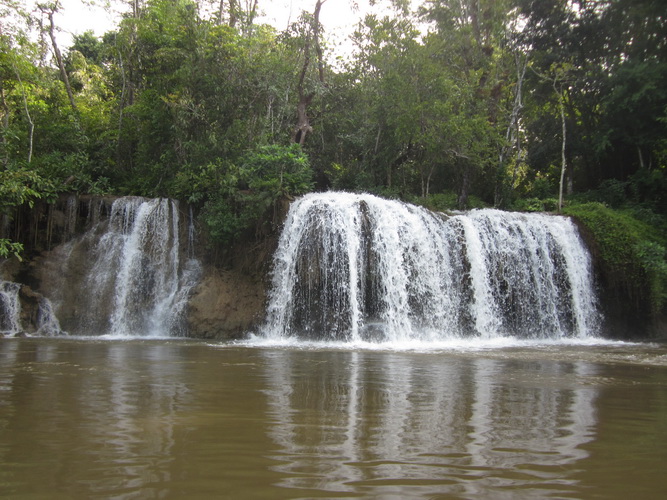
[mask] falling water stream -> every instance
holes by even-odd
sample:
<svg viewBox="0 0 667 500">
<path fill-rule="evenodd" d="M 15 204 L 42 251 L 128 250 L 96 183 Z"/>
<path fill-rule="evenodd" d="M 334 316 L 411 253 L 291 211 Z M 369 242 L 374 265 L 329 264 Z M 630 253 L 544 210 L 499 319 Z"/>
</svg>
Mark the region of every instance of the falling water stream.
<svg viewBox="0 0 667 500">
<path fill-rule="evenodd" d="M 4 336 L 8 335 L 11 336 L 24 333 L 23 331 L 21 317 L 21 304 L 19 296 L 22 284 L 13 282 L 0 280 L 0 334 Z M 50 300 L 45 297 L 39 297 L 35 299 L 37 303 L 34 313 L 34 326 L 36 330 L 34 334 L 38 336 L 55 336 L 63 334 L 58 320 Z"/>
<path fill-rule="evenodd" d="M 178 202 L 166 199 L 148 199 L 137 197 L 126 197 L 115 200 L 110 208 L 109 218 L 101 218 L 93 208 L 88 215 L 94 219 L 91 228 L 83 235 L 57 249 L 55 260 L 61 268 L 51 292 L 57 310 L 67 317 L 67 330 L 73 333 L 85 335 L 138 336 L 181 336 L 185 334 L 183 314 L 191 288 L 196 284 L 200 271 L 199 263 L 193 258 L 187 256 L 190 243 L 186 230 L 186 241 L 182 241 Z"/>
<path fill-rule="evenodd" d="M 593 337 L 598 333 L 599 319 L 590 259 L 574 225 L 568 218 L 541 214 L 523 214 L 484 210 L 448 215 L 431 212 L 416 206 L 366 195 L 343 193 L 308 194 L 292 205 L 275 255 L 272 287 L 263 336 L 270 339 L 300 338 L 310 340 L 351 341 L 436 341 L 455 338 L 581 339 Z"/>
<path fill-rule="evenodd" d="M 181 333 L 178 322 L 185 303 L 183 293 L 191 276 L 181 279 L 179 225 L 178 208 L 175 201 L 164 199 L 145 200 L 131 198 L 118 200 L 113 205 L 109 231 L 102 237 L 96 249 L 98 264 L 94 271 L 98 283 L 105 287 L 113 283 L 113 306 L 110 322 L 109 334 L 116 335 L 141 332 L 154 335 Z"/>
<path fill-rule="evenodd" d="M 15 334 L 20 331 L 20 304 L 18 295 L 20 287 L 20 284 L 8 281 L 0 281 L 0 334 Z"/>
</svg>

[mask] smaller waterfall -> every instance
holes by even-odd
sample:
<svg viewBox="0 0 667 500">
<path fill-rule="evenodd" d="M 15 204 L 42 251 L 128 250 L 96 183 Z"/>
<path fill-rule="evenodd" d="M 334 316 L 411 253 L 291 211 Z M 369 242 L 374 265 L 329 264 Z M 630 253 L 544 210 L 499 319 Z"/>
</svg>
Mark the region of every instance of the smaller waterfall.
<svg viewBox="0 0 667 500">
<path fill-rule="evenodd" d="M 18 294 L 20 289 L 20 284 L 8 281 L 0 281 L 0 334 L 5 335 L 13 335 L 21 331 L 20 318 L 21 308 Z"/>
<path fill-rule="evenodd" d="M 66 335 L 66 333 L 61 330 L 60 324 L 54 312 L 52 304 L 48 298 L 41 297 L 38 304 L 35 322 L 36 330 L 35 334 L 39 336 L 55 336 Z"/>
<path fill-rule="evenodd" d="M 109 332 L 114 335 L 140 334 L 159 335 L 175 335 L 183 333 L 181 321 L 184 305 L 184 296 L 192 285 L 192 277 L 196 270 L 193 262 L 181 270 L 180 253 L 179 219 L 177 202 L 165 199 L 145 200 L 141 198 L 124 198 L 113 203 L 109 230 L 101 239 L 95 253 L 98 264 L 98 283 L 104 287 L 113 284 L 112 310 Z"/>
<path fill-rule="evenodd" d="M 274 270 L 265 330 L 269 337 L 298 337 L 311 339 L 400 341 L 413 339 L 431 341 L 465 337 L 580 338 L 597 334 L 599 317 L 589 255 L 569 218 L 539 214 L 508 213 L 495 210 L 480 210 L 448 216 L 431 212 L 420 207 L 367 195 L 326 193 L 306 195 L 292 205 L 274 259 Z"/>
<path fill-rule="evenodd" d="M 20 294 L 22 284 L 8 281 L 0 281 L 0 335 L 14 335 L 28 331 L 39 336 L 53 336 L 66 335 L 61 329 L 58 320 L 54 314 L 52 304 L 47 298 L 33 292 L 28 295 L 28 307 L 26 311 L 26 318 L 22 321 L 22 310 Z"/>
<path fill-rule="evenodd" d="M 107 334 L 121 336 L 176 336 L 185 334 L 184 312 L 190 290 L 197 282 L 200 272 L 199 262 L 192 258 L 182 259 L 188 241 L 182 241 L 178 202 L 167 199 L 146 199 L 138 197 L 126 197 L 115 200 L 109 210 L 109 219 L 101 219 L 96 207 L 91 206 L 89 214 L 93 221 L 100 220 L 85 235 L 64 246 L 61 251 L 64 270 L 62 279 L 52 288 L 58 313 L 65 321 L 68 331 L 79 334 L 90 335 Z"/>
</svg>

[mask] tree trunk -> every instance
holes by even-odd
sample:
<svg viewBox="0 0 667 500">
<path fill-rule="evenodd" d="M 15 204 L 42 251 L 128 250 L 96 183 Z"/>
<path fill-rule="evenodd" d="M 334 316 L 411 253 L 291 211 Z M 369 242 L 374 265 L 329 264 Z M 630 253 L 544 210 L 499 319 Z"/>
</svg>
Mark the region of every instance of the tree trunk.
<svg viewBox="0 0 667 500">
<path fill-rule="evenodd" d="M 638 144 L 637 147 L 636 145 L 637 149 L 638 157 L 641 169 L 644 169 L 645 165 L 643 156 L 641 148 Z"/>
<path fill-rule="evenodd" d="M 393 177 L 393 164 L 389 164 L 387 170 L 387 177 L 386 181 L 388 190 L 389 189 L 390 191 L 392 187 Z"/>
<path fill-rule="evenodd" d="M 233 28 L 235 28 L 238 21 L 238 9 L 237 0 L 230 0 L 229 5 L 229 26 Z M 222 0 L 221 2 L 221 7 L 222 5 Z"/>
<path fill-rule="evenodd" d="M 217 15 L 217 22 L 218 26 L 223 24 L 224 14 L 224 0 L 220 0 L 219 3 Z"/>
<path fill-rule="evenodd" d="M 45 6 L 40 6 L 40 8 L 47 16 L 49 20 L 48 34 L 51 40 L 52 46 L 62 80 L 65 85 L 69 101 L 71 106 L 74 111 L 77 111 L 77 107 L 75 103 L 71 86 L 64 64 L 63 58 L 58 46 L 55 34 L 55 25 L 53 17 L 55 12 L 59 9 L 59 3 L 57 2 L 47 11 Z"/>
<path fill-rule="evenodd" d="M 504 188 L 506 175 L 504 171 L 505 162 L 511 150 L 515 148 L 517 157 L 512 171 L 511 182 L 509 189 L 510 194 L 513 189 L 517 174 L 517 170 L 521 156 L 520 123 L 520 115 L 523 108 L 522 89 L 527 67 L 527 57 L 520 61 L 520 55 L 515 53 L 515 60 L 517 68 L 517 78 L 515 96 L 512 110 L 506 131 L 506 144 L 501 148 L 499 158 L 499 178 L 497 181 L 495 198 L 494 202 L 496 206 L 500 206 L 504 201 L 504 197 L 506 193 Z"/>
<path fill-rule="evenodd" d="M 563 200 L 563 196 L 565 175 L 567 167 L 566 150 L 566 129 L 565 106 L 564 99 L 561 92 L 557 87 L 555 78 L 553 82 L 553 87 L 558 97 L 561 120 L 562 135 L 561 150 L 561 171 L 560 176 L 559 189 L 558 212 L 562 212 Z"/>
<path fill-rule="evenodd" d="M 25 89 L 21 78 L 18 69 L 14 63 L 12 63 L 13 68 L 17 78 L 21 92 L 26 116 L 29 126 L 29 147 L 28 152 L 27 163 L 31 163 L 33 151 L 34 135 L 34 123 L 32 119 L 29 111 Z M 4 102 L 4 95 L 3 100 Z"/>
<path fill-rule="evenodd" d="M 304 60 L 297 85 L 299 100 L 297 107 L 297 123 L 292 134 L 292 141 L 302 146 L 305 142 L 307 136 L 312 130 L 307 110 L 315 95 L 313 92 L 307 94 L 303 91 L 307 72 L 310 65 L 311 57 L 311 33 L 307 33 L 304 46 Z M 323 56 L 319 40 L 319 19 L 321 7 L 326 0 L 317 0 L 313 16 L 312 37 L 316 52 L 318 68 L 318 76 L 320 83 L 324 84 L 325 80 L 324 69 Z"/>
<path fill-rule="evenodd" d="M 425 197 L 428 197 L 430 194 L 430 186 L 432 177 L 435 171 L 435 166 L 431 166 L 428 173 L 426 180 L 426 184 Z"/>
<path fill-rule="evenodd" d="M 478 45 L 481 46 L 482 42 L 481 37 L 481 33 L 479 21 L 479 4 L 478 0 L 470 0 L 469 4 L 470 24 L 471 24 L 473 37 Z"/>
<path fill-rule="evenodd" d="M 325 81 L 323 55 L 320 42 L 320 34 L 319 30 L 320 26 L 320 20 L 319 22 L 321 7 L 327 0 L 317 0 L 314 12 L 314 20 L 313 31 L 315 48 L 317 57 L 318 71 L 318 75 L 320 83 L 324 83 Z"/>
<path fill-rule="evenodd" d="M 300 99 L 297 105 L 297 124 L 293 134 L 292 141 L 302 146 L 304 145 L 306 137 L 312 130 L 307 113 L 307 107 L 311 102 L 314 94 L 304 95 L 300 92 Z"/>
<path fill-rule="evenodd" d="M 252 6 L 248 12 L 247 13 L 247 18 L 245 24 L 248 29 L 252 25 L 257 14 L 258 0 L 254 0 Z"/>
<path fill-rule="evenodd" d="M 121 92 L 119 101 L 118 124 L 116 147 L 117 164 L 120 165 L 122 155 L 121 151 L 123 122 L 124 122 L 124 112 L 127 86 L 127 82 L 125 68 L 123 58 L 120 50 L 118 50 L 118 57 L 121 76 Z"/>
<path fill-rule="evenodd" d="M 132 14 L 133 18 L 137 19 L 140 17 L 141 5 L 141 0 L 132 0 Z"/>
<path fill-rule="evenodd" d="M 3 87 L 0 87 L 0 103 L 2 110 L 2 142 L 4 155 L 3 158 L 3 166 L 6 167 L 9 161 L 9 152 L 7 146 L 7 141 L 6 132 L 9 126 L 9 116 L 10 110 L 6 100 L 4 89 Z"/>
</svg>

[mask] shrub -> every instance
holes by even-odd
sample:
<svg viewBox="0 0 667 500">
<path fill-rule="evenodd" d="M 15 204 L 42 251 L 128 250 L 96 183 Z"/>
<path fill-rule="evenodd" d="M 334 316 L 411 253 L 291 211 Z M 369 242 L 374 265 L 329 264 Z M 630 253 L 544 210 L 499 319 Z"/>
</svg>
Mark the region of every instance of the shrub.
<svg viewBox="0 0 667 500">
<path fill-rule="evenodd" d="M 558 207 L 558 200 L 554 198 L 547 198 L 543 199 L 537 198 L 530 198 L 526 199 L 519 199 L 515 201 L 512 208 L 517 211 L 528 212 L 539 212 L 556 211 Z"/>
<path fill-rule="evenodd" d="M 457 195 L 453 192 L 446 192 L 444 193 L 430 194 L 429 196 L 416 198 L 412 201 L 417 204 L 434 211 L 451 211 L 457 209 Z"/>
<path fill-rule="evenodd" d="M 633 216 L 631 211 L 613 210 L 600 203 L 588 203 L 567 207 L 565 212 L 581 223 L 594 240 L 598 262 L 603 272 L 611 281 L 624 287 L 630 295 L 638 300 L 648 300 L 651 312 L 655 314 L 662 311 L 667 301 L 667 266 L 665 262 L 666 246 L 665 235 L 657 228 L 642 221 Z"/>
<path fill-rule="evenodd" d="M 204 207 L 203 218 L 213 241 L 229 245 L 243 232 L 266 222 L 276 222 L 268 217 L 268 213 L 273 209 L 274 220 L 278 200 L 303 194 L 313 189 L 312 173 L 308 158 L 298 145 L 283 146 L 277 145 L 261 146 L 250 152 L 238 162 L 238 166 L 228 165 L 221 171 L 217 170 L 217 189 L 210 193 Z"/>
</svg>

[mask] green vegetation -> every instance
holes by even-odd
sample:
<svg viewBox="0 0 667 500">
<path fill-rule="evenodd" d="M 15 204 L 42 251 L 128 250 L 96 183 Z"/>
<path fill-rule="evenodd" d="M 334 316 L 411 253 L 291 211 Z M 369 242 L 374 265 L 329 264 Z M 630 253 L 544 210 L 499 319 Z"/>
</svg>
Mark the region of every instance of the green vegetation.
<svg viewBox="0 0 667 500">
<path fill-rule="evenodd" d="M 667 302 L 667 240 L 664 236 L 664 228 L 658 228 L 640 219 L 644 214 L 630 209 L 613 210 L 600 203 L 594 202 L 567 207 L 566 213 L 576 218 L 592 236 L 599 264 L 608 278 L 625 289 L 629 297 L 639 301 L 647 301 L 654 313 L 660 312 Z"/>
<path fill-rule="evenodd" d="M 151 0 L 115 1 L 115 8 L 127 10 L 116 27 L 99 39 L 89 32 L 75 37 L 70 47 L 58 47 L 54 15 L 64 8 L 59 0 L 44 1 L 32 12 L 14 0 L 0 0 L 0 214 L 11 217 L 16 208 L 68 192 L 170 196 L 194 203 L 213 242 L 228 244 L 244 234 L 264 234 L 273 221 L 281 199 L 314 190 L 335 189 L 366 191 L 407 200 L 441 211 L 486 206 L 527 211 L 565 211 L 577 217 L 596 238 L 605 268 L 631 289 L 647 283 L 655 311 L 664 305 L 667 138 L 667 25 L 660 0 L 613 0 L 606 2 L 551 0 L 424 0 L 411 11 L 409 1 L 381 0 L 388 14 L 367 16 L 359 22 L 352 37 L 355 52 L 338 60 L 326 42 L 326 17 L 334 6 L 318 0 L 283 32 L 256 22 L 260 2 L 212 2 L 208 0 Z M 0 234 L 0 257 L 20 253 L 21 245 Z"/>
<path fill-rule="evenodd" d="M 209 166 L 213 170 L 217 170 L 217 182 L 210 186 L 211 191 L 207 195 L 203 210 L 203 218 L 208 227 L 213 241 L 228 245 L 244 232 L 254 228 L 257 233 L 265 232 L 261 226 L 268 223 L 277 224 L 277 206 L 280 200 L 306 193 L 312 190 L 312 172 L 307 157 L 298 145 L 294 144 L 286 147 L 274 145 L 261 147 L 250 153 L 239 161 L 239 166 L 228 164 Z"/>
<path fill-rule="evenodd" d="M 55 191 L 53 184 L 32 170 L 18 166 L 12 166 L 0 172 L 0 216 L 11 212 L 12 208 L 25 204 L 32 207 L 37 200 L 42 199 L 48 200 L 54 195 Z M 21 254 L 24 248 L 23 244 L 3 237 L 0 241 L 0 258 L 6 258 L 13 256 L 21 260 Z"/>
</svg>

